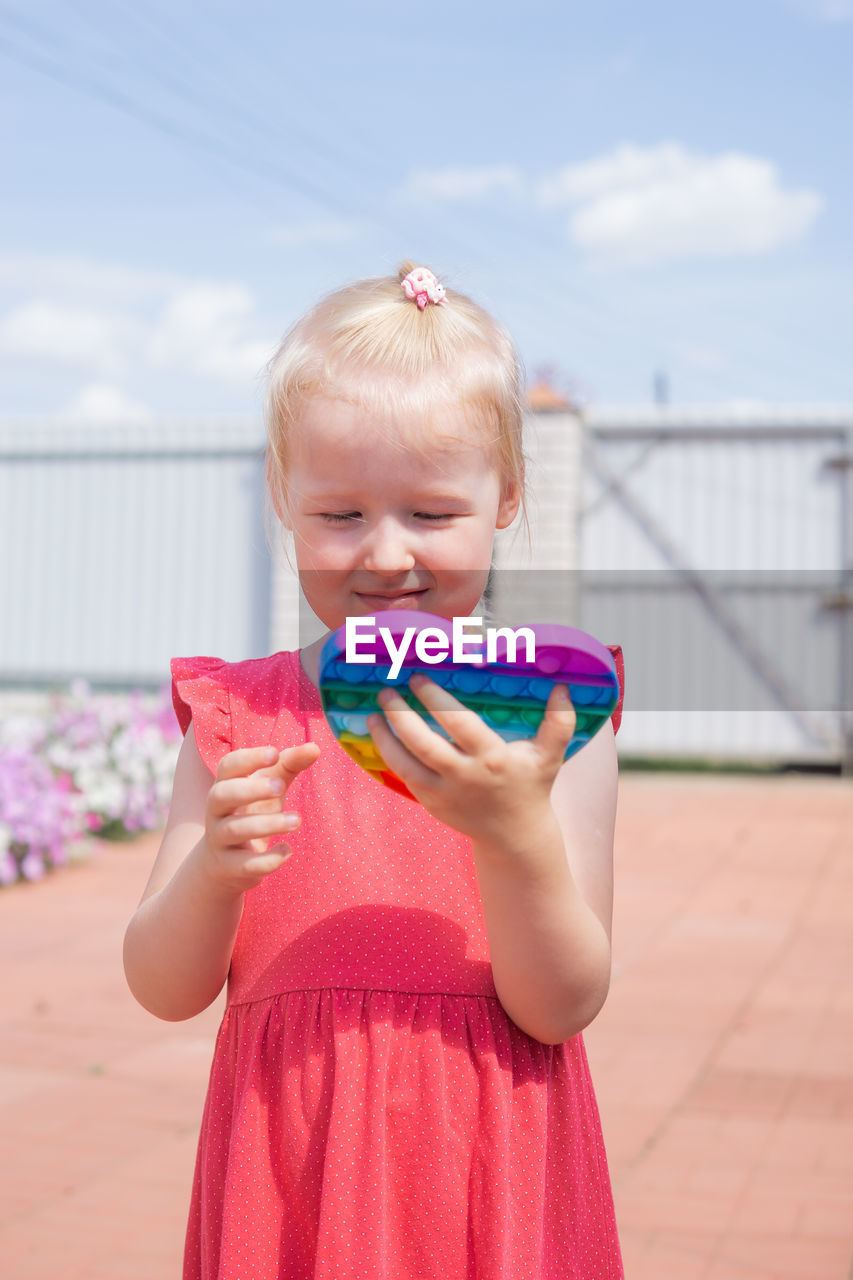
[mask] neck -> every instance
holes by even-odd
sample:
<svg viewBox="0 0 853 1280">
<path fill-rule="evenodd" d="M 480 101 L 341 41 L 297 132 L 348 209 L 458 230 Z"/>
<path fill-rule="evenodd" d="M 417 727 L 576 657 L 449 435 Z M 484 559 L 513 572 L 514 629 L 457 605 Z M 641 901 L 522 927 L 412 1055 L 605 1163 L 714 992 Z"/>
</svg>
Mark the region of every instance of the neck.
<svg viewBox="0 0 853 1280">
<path fill-rule="evenodd" d="M 299 651 L 300 662 L 304 672 L 315 686 L 319 686 L 319 659 L 322 648 L 331 632 L 328 632 L 319 639 Z"/>
</svg>

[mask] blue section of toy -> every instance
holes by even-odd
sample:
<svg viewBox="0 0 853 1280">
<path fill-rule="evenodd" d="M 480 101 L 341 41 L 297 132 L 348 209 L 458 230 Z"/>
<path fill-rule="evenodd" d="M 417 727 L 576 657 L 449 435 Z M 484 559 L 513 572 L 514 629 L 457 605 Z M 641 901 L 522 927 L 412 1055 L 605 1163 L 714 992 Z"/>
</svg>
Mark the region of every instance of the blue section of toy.
<svg viewBox="0 0 853 1280">
<path fill-rule="evenodd" d="M 410 675 L 420 671 L 450 692 L 508 742 L 534 736 L 542 719 L 546 702 L 555 684 L 566 684 L 577 715 L 576 732 L 566 751 L 567 759 L 581 749 L 610 717 L 618 701 L 619 687 L 612 655 L 598 640 L 575 628 L 533 623 L 535 657 L 512 660 L 498 648 L 495 660 L 487 663 L 485 641 L 480 662 L 452 661 L 452 626 L 448 620 L 420 612 L 401 610 L 377 614 L 373 661 L 350 662 L 346 660 L 347 628 L 342 627 L 326 640 L 320 659 L 320 689 L 322 705 L 332 731 L 351 756 L 379 780 L 405 791 L 398 779 L 390 773 L 372 743 L 366 721 L 370 713 L 380 710 L 376 696 L 384 686 L 392 685 L 434 730 L 449 738 L 409 688 Z M 400 660 L 402 638 L 410 628 L 443 631 L 448 640 L 448 656 L 439 662 L 426 662 L 409 649 Z M 359 638 L 359 653 L 365 653 L 364 638 Z M 399 667 L 396 676 L 390 676 L 394 666 Z M 466 638 L 467 652 L 471 650 L 470 638 Z"/>
</svg>

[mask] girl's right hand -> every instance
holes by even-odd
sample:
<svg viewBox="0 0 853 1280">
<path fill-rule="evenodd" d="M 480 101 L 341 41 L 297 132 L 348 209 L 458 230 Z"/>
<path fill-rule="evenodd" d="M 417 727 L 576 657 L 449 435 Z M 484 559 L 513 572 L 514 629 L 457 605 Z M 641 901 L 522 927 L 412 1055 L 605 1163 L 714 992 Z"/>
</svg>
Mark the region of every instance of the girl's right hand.
<svg viewBox="0 0 853 1280">
<path fill-rule="evenodd" d="M 288 859 L 294 851 L 284 842 L 269 847 L 270 838 L 297 829 L 301 820 L 297 813 L 283 811 L 283 801 L 288 787 L 298 773 L 312 764 L 319 755 L 319 748 L 312 742 L 278 751 L 273 747 L 243 748 L 228 753 L 220 761 L 215 779 L 208 792 L 205 816 L 206 869 L 213 880 L 226 889 L 238 893 L 251 889 Z"/>
</svg>

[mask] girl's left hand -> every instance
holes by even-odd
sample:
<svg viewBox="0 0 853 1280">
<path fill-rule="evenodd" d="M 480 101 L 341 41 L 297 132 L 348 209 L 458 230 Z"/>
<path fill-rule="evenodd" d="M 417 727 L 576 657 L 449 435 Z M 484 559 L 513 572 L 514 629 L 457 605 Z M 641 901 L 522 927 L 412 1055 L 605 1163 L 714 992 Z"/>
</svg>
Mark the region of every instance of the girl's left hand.
<svg viewBox="0 0 853 1280">
<path fill-rule="evenodd" d="M 385 717 L 373 713 L 366 724 L 383 759 L 433 816 L 478 841 L 499 845 L 524 835 L 550 807 L 550 792 L 576 727 L 576 715 L 565 685 L 552 688 L 541 724 L 534 738 L 508 742 L 485 724 L 481 717 L 428 677 L 419 674 L 412 677 L 410 687 L 435 720 L 452 736 L 452 743 L 430 728 L 394 689 L 383 689 L 378 698 Z"/>
</svg>

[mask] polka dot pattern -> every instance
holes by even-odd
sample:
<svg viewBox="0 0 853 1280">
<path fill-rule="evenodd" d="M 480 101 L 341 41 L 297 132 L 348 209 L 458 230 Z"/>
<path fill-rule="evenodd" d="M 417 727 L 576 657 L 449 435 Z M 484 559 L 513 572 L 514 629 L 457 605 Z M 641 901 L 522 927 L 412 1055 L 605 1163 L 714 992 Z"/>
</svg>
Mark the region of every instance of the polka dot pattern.
<svg viewBox="0 0 853 1280">
<path fill-rule="evenodd" d="M 317 741 L 321 757 L 290 786 L 287 804 L 302 814 L 302 827 L 288 839 L 294 856 L 247 895 L 229 976 L 227 1009 L 217 1039 L 201 1130 L 185 1256 L 184 1280 L 605 1280 L 620 1280 L 622 1270 L 600 1124 L 581 1036 L 553 1047 L 529 1037 L 509 1019 L 496 996 L 471 844 L 411 801 L 375 784 L 340 748 L 325 722 L 318 692 L 302 671 L 296 651 L 233 665 L 204 657 L 173 660 L 173 699 L 184 733 L 192 719 L 201 756 L 213 773 L 225 752 L 241 746 Z"/>
</svg>

